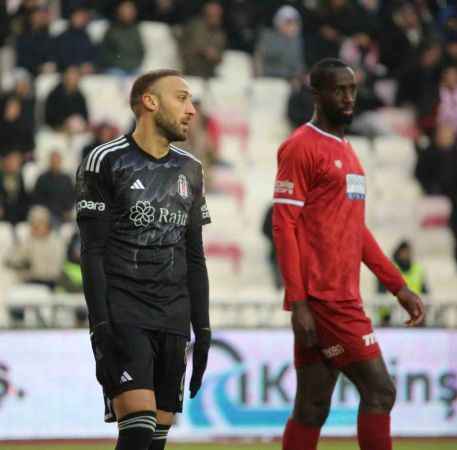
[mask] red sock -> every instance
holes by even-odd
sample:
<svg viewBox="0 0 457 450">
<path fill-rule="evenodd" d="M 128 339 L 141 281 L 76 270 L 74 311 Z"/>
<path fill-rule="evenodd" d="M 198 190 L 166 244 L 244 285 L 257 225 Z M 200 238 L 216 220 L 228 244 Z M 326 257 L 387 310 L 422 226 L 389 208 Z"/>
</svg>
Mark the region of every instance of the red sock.
<svg viewBox="0 0 457 450">
<path fill-rule="evenodd" d="M 392 442 L 390 432 L 390 414 L 377 414 L 360 412 L 358 418 L 358 441 L 361 450 L 392 450 Z"/>
<path fill-rule="evenodd" d="M 308 426 L 304 425 L 293 419 L 289 419 L 286 426 L 283 437 L 283 450 L 316 450 L 321 428 Z"/>
</svg>

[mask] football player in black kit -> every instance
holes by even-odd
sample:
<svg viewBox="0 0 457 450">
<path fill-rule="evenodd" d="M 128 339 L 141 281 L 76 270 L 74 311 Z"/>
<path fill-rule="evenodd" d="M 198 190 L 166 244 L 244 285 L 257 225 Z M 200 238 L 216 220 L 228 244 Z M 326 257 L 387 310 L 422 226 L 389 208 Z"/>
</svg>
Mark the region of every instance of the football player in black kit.
<svg viewBox="0 0 457 450">
<path fill-rule="evenodd" d="M 188 85 L 179 72 L 172 70 L 159 70 L 140 76 L 133 85 L 129 102 L 137 120 L 134 132 L 94 148 L 83 161 L 77 173 L 77 220 L 81 232 L 82 248 L 81 262 L 86 302 L 88 306 L 92 345 L 96 361 L 96 375 L 105 395 L 105 421 L 118 421 L 117 450 L 163 450 L 175 413 L 182 411 L 186 350 L 192 326 L 195 337 L 192 378 L 190 384 L 191 399 L 198 392 L 206 366 L 211 336 L 209 320 L 208 279 L 202 241 L 202 225 L 211 222 L 204 196 L 202 168 L 200 162 L 189 153 L 170 143 L 185 140 L 195 110 Z"/>
</svg>

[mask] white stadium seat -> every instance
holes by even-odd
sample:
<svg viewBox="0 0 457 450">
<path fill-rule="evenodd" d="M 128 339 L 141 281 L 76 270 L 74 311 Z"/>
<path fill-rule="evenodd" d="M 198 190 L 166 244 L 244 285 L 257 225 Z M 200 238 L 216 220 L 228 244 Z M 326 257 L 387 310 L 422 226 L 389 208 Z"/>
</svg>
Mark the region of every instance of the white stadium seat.
<svg viewBox="0 0 457 450">
<path fill-rule="evenodd" d="M 22 169 L 23 173 L 25 188 L 28 192 L 32 193 L 37 179 L 42 172 L 42 169 L 37 163 L 29 161 L 29 162 L 25 163 Z"/>
<path fill-rule="evenodd" d="M 376 153 L 376 163 L 377 167 L 392 167 L 397 168 L 408 174 L 412 173 L 416 159 L 415 149 L 412 140 L 398 136 L 377 137 L 374 142 Z"/>
<path fill-rule="evenodd" d="M 216 69 L 217 76 L 218 76 L 224 79 L 233 78 L 237 80 L 251 80 L 253 76 L 252 57 L 245 52 L 233 50 L 224 50 L 222 61 Z"/>
<path fill-rule="evenodd" d="M 103 39 L 107 29 L 109 25 L 109 21 L 104 19 L 97 20 L 91 21 L 87 27 L 87 31 L 91 40 L 95 44 L 100 44 Z"/>
<path fill-rule="evenodd" d="M 176 42 L 169 26 L 165 23 L 145 21 L 140 23 L 140 31 L 145 49 L 145 56 L 141 70 L 147 71 L 164 68 L 175 69 L 180 69 L 181 65 Z"/>
</svg>

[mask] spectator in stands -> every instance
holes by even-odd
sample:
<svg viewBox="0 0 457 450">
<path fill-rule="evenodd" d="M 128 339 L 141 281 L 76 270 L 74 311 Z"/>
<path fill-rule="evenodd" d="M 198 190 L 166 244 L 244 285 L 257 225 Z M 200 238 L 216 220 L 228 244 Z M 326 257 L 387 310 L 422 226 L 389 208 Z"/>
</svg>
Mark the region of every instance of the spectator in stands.
<svg viewBox="0 0 457 450">
<path fill-rule="evenodd" d="M 54 223 L 58 224 L 71 220 L 75 198 L 75 192 L 72 180 L 70 176 L 62 171 L 62 155 L 57 151 L 53 151 L 50 156 L 50 162 L 49 169 L 40 175 L 36 182 L 33 194 L 33 200 L 35 204 L 45 206 L 50 212 Z"/>
<path fill-rule="evenodd" d="M 30 200 L 25 188 L 22 170 L 22 164 L 23 158 L 20 152 L 12 151 L 3 156 L 1 161 L 0 180 L 0 220 L 7 221 L 14 225 L 26 219 L 30 203 Z"/>
<path fill-rule="evenodd" d="M 443 70 L 439 88 L 439 101 L 437 117 L 437 125 L 446 125 L 452 128 L 457 133 L 457 66 L 449 66 Z"/>
<path fill-rule="evenodd" d="M 415 8 L 411 2 L 400 2 L 394 7 L 392 15 L 387 25 L 379 35 L 380 55 L 380 62 L 385 65 L 389 76 L 397 79 L 403 76 L 410 67 L 416 64 L 420 48 L 433 37 L 433 29 L 428 25 L 422 21 Z"/>
<path fill-rule="evenodd" d="M 274 30 L 266 29 L 260 36 L 255 52 L 255 72 L 256 76 L 283 78 L 289 80 L 299 75 L 304 70 L 303 47 L 303 42 L 301 32 L 301 19 L 297 10 L 291 6 L 285 5 L 280 8 L 275 15 L 273 20 L 274 26 Z"/>
<path fill-rule="evenodd" d="M 311 88 L 310 88 L 307 75 L 302 74 L 302 75 L 295 77 L 291 82 L 291 89 L 287 104 L 287 117 L 292 128 L 296 128 L 309 121 L 312 117 L 314 110 L 314 106 Z"/>
<path fill-rule="evenodd" d="M 177 25 L 182 19 L 181 6 L 179 0 L 139 0 L 137 2 L 138 12 L 140 20 L 144 20 L 162 22 L 171 25 Z"/>
<path fill-rule="evenodd" d="M 76 229 L 71 238 L 66 250 L 66 258 L 63 266 L 63 270 L 58 283 L 59 287 L 68 293 L 83 293 L 83 288 L 82 275 L 80 266 L 81 256 L 81 240 L 79 232 L 79 229 Z M 86 306 L 80 306 L 75 308 L 74 314 L 75 324 L 76 327 L 82 327 L 86 325 L 88 317 Z"/>
<path fill-rule="evenodd" d="M 414 261 L 413 249 L 411 244 L 408 240 L 403 240 L 398 245 L 393 254 L 393 261 L 400 271 L 410 290 L 417 294 L 429 294 L 429 290 L 427 285 L 424 267 L 419 263 Z M 391 314 L 391 307 L 386 305 L 381 307 L 379 311 L 381 321 L 381 325 L 386 326 L 390 324 Z M 386 289 L 378 280 L 378 293 L 387 293 Z"/>
<path fill-rule="evenodd" d="M 96 147 L 114 139 L 119 136 L 119 131 L 117 127 L 112 124 L 108 122 L 102 122 L 94 127 L 94 139 L 82 149 L 81 154 L 81 159 L 83 159 L 88 155 L 90 151 Z"/>
<path fill-rule="evenodd" d="M 229 0 L 225 9 L 225 26 L 227 33 L 227 38 L 228 42 L 227 47 L 234 50 L 238 50 L 253 54 L 258 35 L 259 19 L 263 5 L 257 3 L 250 0 Z"/>
<path fill-rule="evenodd" d="M 45 123 L 57 131 L 62 131 L 70 133 L 77 133 L 86 129 L 88 118 L 88 111 L 85 97 L 79 87 L 81 77 L 79 69 L 73 66 L 68 67 L 63 76 L 63 81 L 57 85 L 54 89 L 48 96 L 45 103 Z"/>
<path fill-rule="evenodd" d="M 448 176 L 446 176 L 449 164 L 453 164 L 452 160 L 450 161 L 450 154 L 455 152 L 455 133 L 454 128 L 444 124 L 436 127 L 432 141 L 424 136 L 416 142 L 417 161 L 415 171 L 415 175 L 421 185 L 424 192 L 429 195 L 437 195 L 445 193 L 448 189 Z"/>
<path fill-rule="evenodd" d="M 11 28 L 14 33 L 18 35 L 24 31 L 30 29 L 31 19 L 32 14 L 40 7 L 46 9 L 46 5 L 45 5 L 43 0 L 22 0 L 16 3 L 16 10 L 13 5 L 13 7 L 10 13 L 11 15 Z M 12 6 L 13 2 L 9 2 L 9 6 Z M 2 2 L 2 4 L 7 4 L 8 7 L 8 2 Z"/>
<path fill-rule="evenodd" d="M 142 63 L 144 56 L 144 46 L 137 21 L 137 10 L 134 2 L 126 0 L 120 2 L 117 7 L 115 20 L 108 29 L 105 35 L 100 48 L 100 64 L 109 73 L 122 76 L 133 75 L 138 72 Z"/>
<path fill-rule="evenodd" d="M 279 290 L 283 287 L 283 281 L 281 273 L 277 262 L 275 246 L 274 247 L 272 226 L 273 226 L 272 220 L 273 216 L 273 207 L 272 205 L 268 207 L 265 215 L 262 227 L 262 232 L 268 241 L 269 246 L 268 259 L 269 264 L 271 269 L 272 279 L 275 288 Z"/>
<path fill-rule="evenodd" d="M 183 70 L 186 75 L 197 76 L 209 78 L 214 76 L 216 68 L 222 60 L 223 53 L 226 47 L 226 34 L 222 26 L 223 16 L 223 8 L 217 1 L 209 1 L 204 6 L 201 14 L 189 22 L 183 27 L 182 32 L 178 39 L 179 46 L 183 64 Z"/>
<path fill-rule="evenodd" d="M 55 59 L 55 43 L 49 32 L 49 26 L 50 20 L 48 10 L 46 6 L 35 6 L 30 13 L 30 25 L 26 28 L 17 36 L 16 43 L 16 48 L 17 66 L 24 68 L 32 74 L 37 75 L 41 73 L 55 72 L 56 68 Z"/>
<path fill-rule="evenodd" d="M 10 31 L 10 19 L 7 10 L 6 6 L 6 2 L 1 2 L 0 5 L 0 48 L 3 47 L 9 35 Z"/>
<path fill-rule="evenodd" d="M 45 208 L 40 206 L 35 206 L 30 209 L 27 220 L 30 228 L 27 234 L 22 240 L 18 240 L 7 256 L 4 262 L 7 267 L 16 271 L 21 281 L 25 283 L 43 284 L 53 290 L 61 273 L 64 257 L 64 246 L 62 238 L 52 229 L 51 224 L 49 211 Z M 24 310 L 16 308 L 11 311 L 12 319 L 16 322 L 20 321 L 24 319 Z"/>
<path fill-rule="evenodd" d="M 59 71 L 63 72 L 70 66 L 78 66 L 83 74 L 89 74 L 94 72 L 94 67 L 96 59 L 96 49 L 89 36 L 86 29 L 90 19 L 89 11 L 85 7 L 80 5 L 73 10 L 70 16 L 69 25 L 68 29 L 58 36 L 56 41 L 57 63 Z"/>
<path fill-rule="evenodd" d="M 21 98 L 15 95 L 10 95 L 0 101 L 0 154 L 14 150 L 20 151 L 24 154 L 31 155 L 34 148 L 34 123 L 29 121 L 29 117 L 25 109 L 25 106 Z"/>
<path fill-rule="evenodd" d="M 318 32 L 313 36 L 308 35 L 309 39 L 307 43 L 307 62 L 309 66 L 319 60 L 326 57 L 338 57 L 340 53 L 342 43 L 347 39 L 354 35 L 361 33 L 367 34 L 372 30 L 373 18 L 364 10 L 354 5 L 348 0 L 329 0 L 324 8 L 319 11 L 316 19 L 318 23 Z"/>
<path fill-rule="evenodd" d="M 34 135 L 35 131 L 35 98 L 32 89 L 31 78 L 26 70 L 18 68 L 14 70 L 12 77 L 14 81 L 14 87 L 10 92 L 6 92 L 0 99 L 0 153 L 14 149 L 21 151 L 24 155 L 26 159 L 30 159 L 35 145 Z"/>
<path fill-rule="evenodd" d="M 442 69 L 442 46 L 440 41 L 431 41 L 426 43 L 420 51 L 418 59 L 414 65 L 409 68 L 399 80 L 396 102 L 399 105 L 413 105 L 415 112 L 417 125 L 425 135 L 432 136 L 435 125 L 436 107 L 439 97 L 439 82 Z"/>
</svg>

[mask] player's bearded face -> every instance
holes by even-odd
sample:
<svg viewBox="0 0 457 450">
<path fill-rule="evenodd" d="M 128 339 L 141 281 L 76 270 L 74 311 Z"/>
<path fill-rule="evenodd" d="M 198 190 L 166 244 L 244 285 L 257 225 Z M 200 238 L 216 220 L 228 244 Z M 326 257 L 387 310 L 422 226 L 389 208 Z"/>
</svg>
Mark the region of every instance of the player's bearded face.
<svg viewBox="0 0 457 450">
<path fill-rule="evenodd" d="M 156 112 L 155 117 L 155 123 L 157 128 L 167 140 L 171 142 L 176 141 L 184 141 L 187 137 L 186 133 L 183 129 L 179 120 L 174 118 L 172 114 L 168 113 L 166 109 L 161 107 L 159 111 Z"/>
<path fill-rule="evenodd" d="M 323 112 L 330 122 L 335 125 L 348 125 L 352 123 L 353 117 L 353 112 L 345 111 L 344 107 L 340 107 L 333 102 L 322 102 L 321 107 Z"/>
</svg>

